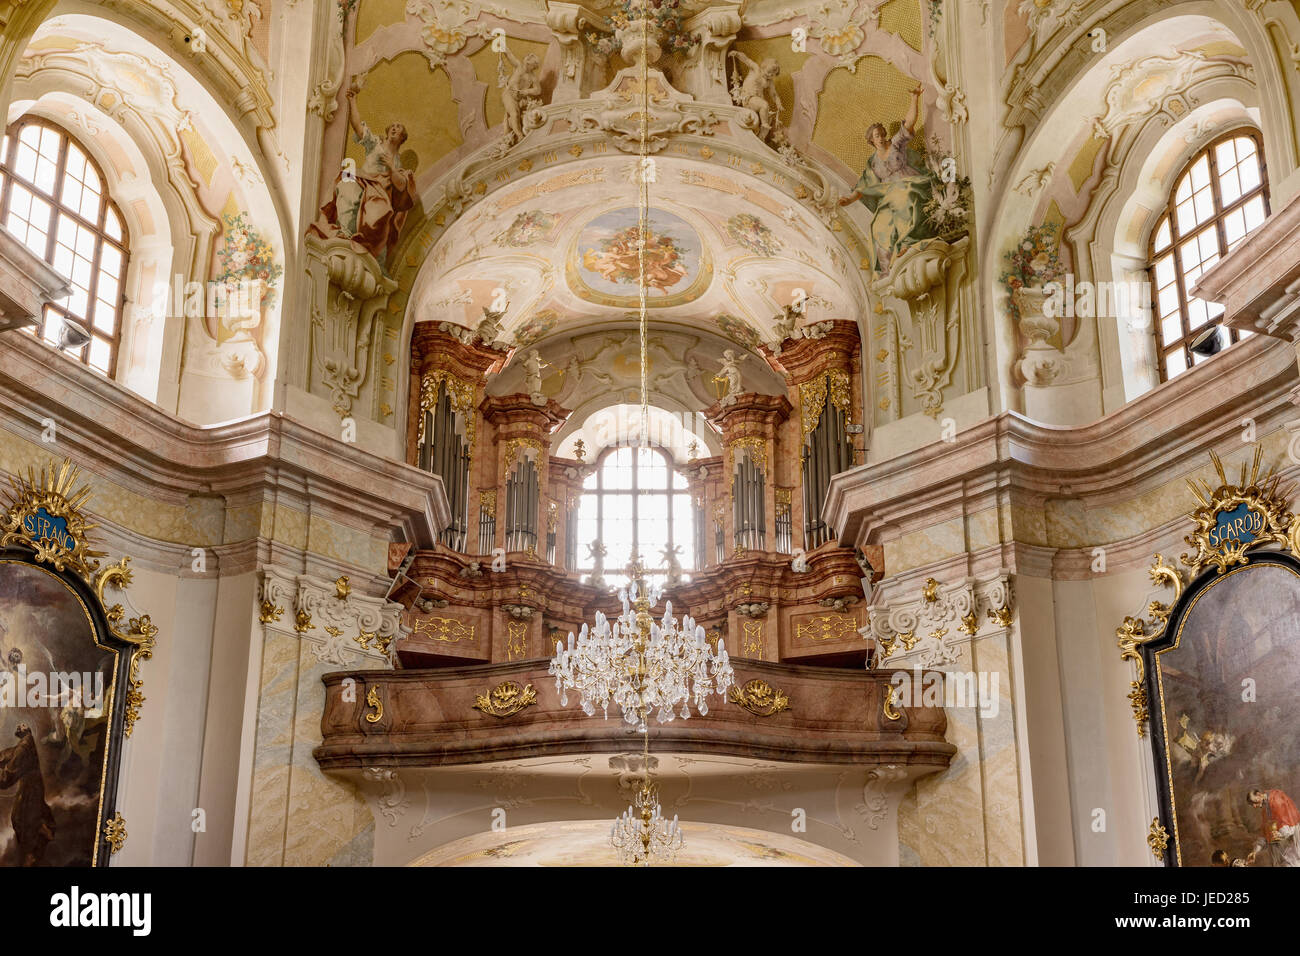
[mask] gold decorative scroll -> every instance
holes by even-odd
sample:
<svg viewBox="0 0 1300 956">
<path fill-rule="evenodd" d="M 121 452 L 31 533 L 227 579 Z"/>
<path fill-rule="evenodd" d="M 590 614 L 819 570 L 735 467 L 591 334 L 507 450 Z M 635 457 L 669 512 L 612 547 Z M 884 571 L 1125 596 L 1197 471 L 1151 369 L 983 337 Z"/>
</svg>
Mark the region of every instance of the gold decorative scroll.
<svg viewBox="0 0 1300 956">
<path fill-rule="evenodd" d="M 858 621 L 854 615 L 820 615 L 799 621 L 796 625 L 796 640 L 800 641 L 821 642 L 852 639 L 861 639 L 858 630 Z"/>
<path fill-rule="evenodd" d="M 799 386 L 801 425 L 803 441 L 807 443 L 808 437 L 817 426 L 828 397 L 831 402 L 845 414 L 846 421 L 852 421 L 851 387 L 848 373 L 840 370 L 831 370 L 820 374 L 814 379 Z"/>
<path fill-rule="evenodd" d="M 756 678 L 747 682 L 742 686 L 731 686 L 727 700 L 740 706 L 759 717 L 768 717 L 784 711 L 790 708 L 788 696 L 780 690 L 773 687 L 764 680 Z"/>
<path fill-rule="evenodd" d="M 476 695 L 476 701 L 473 707 L 485 714 L 499 718 L 504 718 L 517 713 L 528 706 L 536 705 L 536 693 L 531 682 L 522 687 L 515 681 L 503 681 L 495 687 L 486 695 Z"/>
<path fill-rule="evenodd" d="M 488 515 L 495 519 L 496 513 L 497 493 L 496 489 L 480 491 L 480 512 Z"/>
<path fill-rule="evenodd" d="M 1149 828 L 1147 842 L 1154 856 L 1159 860 L 1163 859 L 1168 845 L 1169 834 L 1165 828 L 1161 825 L 1158 817 L 1154 817 Z"/>
<path fill-rule="evenodd" d="M 462 622 L 451 618 L 430 617 L 415 620 L 412 626 L 412 634 L 424 633 L 432 640 L 448 643 L 457 643 L 461 641 L 471 642 L 475 640 L 475 624 Z"/>
<path fill-rule="evenodd" d="M 505 456 L 504 463 L 506 473 L 510 471 L 517 457 L 520 447 L 529 447 L 535 451 L 539 459 L 539 464 L 543 453 L 542 445 L 540 441 L 534 438 L 523 437 L 509 439 L 505 444 Z"/>
<path fill-rule="evenodd" d="M 1263 448 L 1257 444 L 1249 474 L 1243 460 L 1238 484 L 1229 484 L 1222 461 L 1215 452 L 1209 453 L 1221 483 L 1216 489 L 1203 479 L 1198 486 L 1188 478 L 1187 484 L 1202 505 L 1187 515 L 1197 526 L 1184 540 L 1198 550 L 1195 555 L 1182 554 L 1179 560 L 1196 574 L 1208 567 L 1215 567 L 1220 574 L 1233 565 L 1248 563 L 1248 550 L 1272 543 L 1279 544 L 1300 555 L 1300 522 L 1296 522 L 1288 508 L 1284 490 L 1279 490 L 1281 479 L 1271 468 L 1261 479 L 1260 470 Z M 1251 539 L 1245 540 L 1228 534 L 1217 526 L 1220 514 L 1233 512 L 1245 505 L 1246 511 L 1242 517 L 1258 527 L 1250 529 Z"/>
<path fill-rule="evenodd" d="M 507 623 L 507 639 L 506 644 L 507 660 L 511 661 L 522 658 L 526 655 L 527 645 L 526 641 L 528 626 L 526 622 L 516 622 L 512 621 Z"/>
<path fill-rule="evenodd" d="M 462 416 L 466 441 L 472 450 L 475 436 L 474 403 L 475 387 L 473 383 L 459 378 L 447 370 L 440 369 L 427 372 L 421 381 L 420 394 L 420 408 L 418 441 L 424 441 L 424 412 L 435 409 L 440 386 L 445 386 L 453 411 Z"/>
<path fill-rule="evenodd" d="M 120 852 L 128 836 L 124 819 L 120 812 L 115 812 L 113 818 L 105 822 L 104 829 L 104 835 L 111 848 L 110 853 Z"/>
<path fill-rule="evenodd" d="M 1136 679 L 1131 681 L 1128 697 L 1137 727 L 1137 733 L 1140 738 L 1145 736 L 1145 726 L 1149 716 L 1149 704 L 1145 681 L 1145 667 L 1139 646 L 1157 638 L 1164 632 L 1172 606 L 1181 594 L 1184 586 L 1181 573 L 1172 565 L 1165 563 L 1163 555 L 1157 553 L 1149 574 L 1154 583 L 1174 587 L 1174 600 L 1167 604 L 1153 600 L 1148 607 L 1148 613 L 1152 619 L 1150 626 L 1146 619 L 1127 616 L 1116 632 L 1122 660 L 1133 660 L 1136 666 Z"/>
<path fill-rule="evenodd" d="M 758 621 L 743 622 L 743 632 L 741 656 L 757 660 L 763 660 L 763 635 L 762 622 Z"/>
<path fill-rule="evenodd" d="M 366 705 L 375 712 L 366 714 L 364 718 L 367 723 L 378 723 L 384 717 L 384 706 L 380 695 L 378 686 L 371 686 L 368 691 L 366 698 Z"/>
<path fill-rule="evenodd" d="M 775 501 L 778 506 L 784 506 L 788 508 L 791 503 L 792 489 L 788 488 L 776 488 L 774 491 Z"/>
<path fill-rule="evenodd" d="M 885 717 L 892 721 L 897 721 L 901 719 L 903 715 L 897 708 L 898 701 L 897 700 L 895 687 L 891 684 L 886 684 L 886 695 L 883 703 L 882 710 Z"/>
</svg>

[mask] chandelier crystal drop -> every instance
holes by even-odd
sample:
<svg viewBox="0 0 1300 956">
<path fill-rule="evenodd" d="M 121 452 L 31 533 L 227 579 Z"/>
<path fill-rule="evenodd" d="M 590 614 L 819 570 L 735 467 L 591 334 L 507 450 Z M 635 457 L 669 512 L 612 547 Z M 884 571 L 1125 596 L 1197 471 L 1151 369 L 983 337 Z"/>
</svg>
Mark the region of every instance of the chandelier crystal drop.
<svg viewBox="0 0 1300 956">
<path fill-rule="evenodd" d="M 610 842 L 617 852 L 620 862 L 629 865 L 649 866 L 653 862 L 672 862 L 684 842 L 676 814 L 670 822 L 663 817 L 655 788 L 645 779 L 637 791 L 632 805 L 611 825 Z"/>
<path fill-rule="evenodd" d="M 619 593 L 624 611 L 612 621 L 596 611 L 594 628 L 584 624 L 576 640 L 570 632 L 567 647 L 558 642 L 548 671 L 555 679 L 562 706 L 568 704 L 568 690 L 577 690 L 583 711 L 590 716 L 599 708 L 607 719 L 611 703 L 622 712 L 623 719 L 645 734 L 650 713 L 661 723 L 692 716 L 692 705 L 701 716 L 708 713 L 708 697 L 715 693 L 723 697 L 735 678 L 725 646 L 720 641 L 715 651 L 706 641 L 704 628 L 687 615 L 675 620 L 669 600 L 660 621 L 653 621 L 650 611 L 658 602 L 662 590 L 655 586 L 646 587 L 640 580 L 642 568 L 638 559 L 628 570 L 634 581 Z"/>
</svg>

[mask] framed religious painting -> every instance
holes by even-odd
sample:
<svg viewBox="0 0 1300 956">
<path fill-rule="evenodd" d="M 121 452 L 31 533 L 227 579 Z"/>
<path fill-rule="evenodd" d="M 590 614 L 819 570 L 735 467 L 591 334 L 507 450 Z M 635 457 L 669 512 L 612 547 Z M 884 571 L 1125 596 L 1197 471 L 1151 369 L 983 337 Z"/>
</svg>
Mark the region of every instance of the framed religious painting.
<svg viewBox="0 0 1300 956">
<path fill-rule="evenodd" d="M 1300 565 L 1294 545 L 1300 534 L 1300 522 L 1289 512 L 1275 476 L 1259 477 L 1257 452 L 1254 470 L 1230 485 L 1217 458 L 1222 485 L 1195 488 L 1202 503 L 1191 515 L 1198 527 L 1186 539 L 1197 551 L 1180 557 L 1188 576 L 1158 555 L 1152 578 L 1175 589 L 1173 603 L 1152 602 L 1149 621 L 1129 617 L 1119 632 L 1121 646 L 1140 668 L 1131 695 L 1136 716 L 1149 718 L 1160 811 L 1147 840 L 1156 856 L 1175 866 L 1300 867 L 1300 740 L 1294 732 L 1300 721 Z"/>
<path fill-rule="evenodd" d="M 92 551 L 86 537 L 91 528 L 79 509 L 89 492 L 75 491 L 76 471 L 67 465 L 15 482 L 0 522 L 0 866 L 102 866 L 125 839 L 125 824 L 116 806 L 122 746 L 132 729 L 142 703 L 140 663 L 151 655 L 156 630 L 147 615 L 132 615 L 119 603 L 106 604 L 105 591 L 121 591 L 131 583 L 126 560 L 101 567 L 102 552 Z"/>
</svg>

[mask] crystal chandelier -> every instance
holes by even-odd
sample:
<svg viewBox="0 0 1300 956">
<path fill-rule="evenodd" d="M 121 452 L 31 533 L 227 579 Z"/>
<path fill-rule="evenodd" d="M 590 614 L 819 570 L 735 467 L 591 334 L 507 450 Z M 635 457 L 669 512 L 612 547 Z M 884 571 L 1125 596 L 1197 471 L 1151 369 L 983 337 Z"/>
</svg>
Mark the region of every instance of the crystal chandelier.
<svg viewBox="0 0 1300 956">
<path fill-rule="evenodd" d="M 577 690 L 583 711 L 590 717 L 599 707 L 607 719 L 611 703 L 621 710 L 624 720 L 643 734 L 648 732 L 647 719 L 652 712 L 660 723 L 691 717 L 691 705 L 703 716 L 708 712 L 707 698 L 712 694 L 724 695 L 735 679 L 725 646 L 720 641 L 715 650 L 706 642 L 704 628 L 687 615 L 679 622 L 672 615 L 672 602 L 666 602 L 663 617 L 656 623 L 650 613 L 662 593 L 657 586 L 646 587 L 643 581 L 644 570 L 638 558 L 628 569 L 631 584 L 619 593 L 624 611 L 612 621 L 597 610 L 594 629 L 584 623 L 576 640 L 570 632 L 567 647 L 558 642 L 548 671 L 555 679 L 562 706 L 568 704 L 568 689 Z"/>
<path fill-rule="evenodd" d="M 679 623 L 672 615 L 671 602 L 665 602 L 664 616 L 656 623 L 650 614 L 661 594 L 659 587 L 644 585 L 644 570 L 638 557 L 627 569 L 632 583 L 619 593 L 624 611 L 612 622 L 598 610 L 594 629 L 584 624 L 576 641 L 570 632 L 567 647 L 558 642 L 548 671 L 555 679 L 562 706 L 568 704 L 568 690 L 577 689 L 583 711 L 591 717 L 599 706 L 606 719 L 611 702 L 622 711 L 625 722 L 634 724 L 643 737 L 643 779 L 630 808 L 611 826 L 610 841 L 623 863 L 647 866 L 654 862 L 670 862 L 684 841 L 675 815 L 670 823 L 663 817 L 650 776 L 648 719 L 652 713 L 660 723 L 690 717 L 692 703 L 701 716 L 708 713 L 707 698 L 714 693 L 724 697 L 735 678 L 725 646 L 720 640 L 714 650 L 706 642 L 704 628 L 685 615 Z"/>
<path fill-rule="evenodd" d="M 611 826 L 610 842 L 617 851 L 620 861 L 626 864 L 647 866 L 652 862 L 671 862 L 684 843 L 676 814 L 670 822 L 665 820 L 660 810 L 655 789 L 646 777 L 635 795 L 633 804 Z"/>
</svg>

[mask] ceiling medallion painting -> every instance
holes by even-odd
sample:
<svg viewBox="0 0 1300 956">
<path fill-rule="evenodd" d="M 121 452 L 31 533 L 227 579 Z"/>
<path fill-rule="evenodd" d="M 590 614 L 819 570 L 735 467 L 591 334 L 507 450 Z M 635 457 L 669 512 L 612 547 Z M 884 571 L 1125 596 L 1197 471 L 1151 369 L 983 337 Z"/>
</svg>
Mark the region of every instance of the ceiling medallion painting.
<svg viewBox="0 0 1300 956">
<path fill-rule="evenodd" d="M 570 288 L 580 298 L 598 304 L 612 306 L 634 306 L 638 304 L 638 210 L 634 207 L 624 207 L 600 214 L 580 230 L 568 255 L 566 272 Z M 652 209 L 648 212 L 644 258 L 647 303 L 650 307 L 677 305 L 693 301 L 707 289 L 712 277 L 712 267 L 698 232 L 681 217 L 660 209 Z"/>
</svg>

